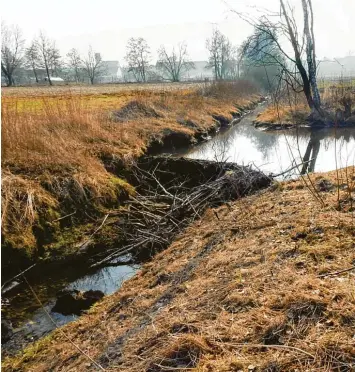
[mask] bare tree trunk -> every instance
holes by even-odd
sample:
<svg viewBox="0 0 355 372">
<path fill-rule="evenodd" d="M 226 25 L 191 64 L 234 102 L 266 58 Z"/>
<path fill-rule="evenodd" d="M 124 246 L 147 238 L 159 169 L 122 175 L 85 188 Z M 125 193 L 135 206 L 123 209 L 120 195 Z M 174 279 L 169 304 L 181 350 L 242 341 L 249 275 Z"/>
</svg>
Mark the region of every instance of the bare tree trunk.
<svg viewBox="0 0 355 372">
<path fill-rule="evenodd" d="M 312 91 L 313 97 L 313 101 L 315 109 L 321 114 L 321 100 L 317 84 L 316 72 L 315 48 L 313 36 L 311 33 L 309 21 L 309 13 L 307 4 L 306 0 L 302 0 L 303 9 L 304 17 L 304 33 L 306 37 L 306 49 L 308 69 L 309 79 Z M 311 21 L 311 28 L 313 31 L 313 15 Z M 311 0 L 308 1 L 311 7 Z"/>
<path fill-rule="evenodd" d="M 305 69 L 302 63 L 301 56 L 298 43 L 295 35 L 287 12 L 283 0 L 280 0 L 282 11 L 286 21 L 287 28 L 295 55 L 295 62 L 302 79 L 303 85 L 303 90 L 308 104 L 311 110 L 313 111 L 315 107 L 311 91 L 311 87 L 309 78 Z"/>
<path fill-rule="evenodd" d="M 37 84 L 39 81 L 38 76 L 36 70 L 36 69 L 33 65 L 33 71 L 35 78 Z"/>
<path fill-rule="evenodd" d="M 3 65 L 3 63 L 1 66 L 2 72 L 5 76 L 6 80 L 6 85 L 8 86 L 12 86 L 12 77 Z"/>
</svg>

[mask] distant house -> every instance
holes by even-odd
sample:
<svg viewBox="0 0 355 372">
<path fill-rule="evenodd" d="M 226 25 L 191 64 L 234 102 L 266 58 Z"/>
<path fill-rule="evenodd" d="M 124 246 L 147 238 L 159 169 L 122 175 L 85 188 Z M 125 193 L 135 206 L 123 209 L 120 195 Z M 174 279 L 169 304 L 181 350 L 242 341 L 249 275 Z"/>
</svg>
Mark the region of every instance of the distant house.
<svg viewBox="0 0 355 372">
<path fill-rule="evenodd" d="M 55 77 L 51 76 L 50 79 L 53 84 L 65 84 L 64 78 L 63 80 L 61 77 Z M 48 81 L 48 77 L 46 75 L 43 80 L 46 82 Z"/>
<path fill-rule="evenodd" d="M 117 82 L 119 79 L 119 62 L 117 61 L 103 61 L 103 73 L 98 79 L 100 83 L 104 83 Z"/>
</svg>

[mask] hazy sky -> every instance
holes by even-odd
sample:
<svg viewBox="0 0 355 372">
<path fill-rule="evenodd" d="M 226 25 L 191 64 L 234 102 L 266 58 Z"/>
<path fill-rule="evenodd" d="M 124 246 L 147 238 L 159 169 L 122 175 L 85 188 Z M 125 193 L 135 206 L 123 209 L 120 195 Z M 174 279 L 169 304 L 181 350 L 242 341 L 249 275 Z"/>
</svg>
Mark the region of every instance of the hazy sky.
<svg viewBox="0 0 355 372">
<path fill-rule="evenodd" d="M 2 2 L 2 20 L 9 24 L 19 24 L 27 41 L 34 37 L 40 29 L 45 30 L 48 36 L 55 39 L 64 56 L 70 48 L 75 47 L 84 52 L 90 43 L 96 51 L 100 52 L 105 60 L 119 60 L 120 64 L 124 64 L 125 46 L 129 37 L 143 36 L 151 47 L 153 57 L 156 57 L 156 50 L 161 44 L 172 45 L 183 41 L 187 42 L 190 57 L 194 60 L 206 60 L 205 39 L 211 34 L 214 24 L 218 24 L 220 30 L 228 36 L 234 44 L 239 45 L 251 31 L 251 27 L 229 11 L 230 7 L 240 11 L 256 13 L 252 6 L 263 7 L 274 10 L 278 9 L 279 0 L 230 0 L 226 2 L 221 0 L 81 0 L 63 0 L 59 1 L 37 0 L 18 0 Z M 355 54 L 355 0 L 313 0 L 315 16 L 315 26 L 317 54 L 319 58 L 326 56 L 330 58 Z M 301 10 L 301 0 L 291 0 L 295 6 Z"/>
</svg>

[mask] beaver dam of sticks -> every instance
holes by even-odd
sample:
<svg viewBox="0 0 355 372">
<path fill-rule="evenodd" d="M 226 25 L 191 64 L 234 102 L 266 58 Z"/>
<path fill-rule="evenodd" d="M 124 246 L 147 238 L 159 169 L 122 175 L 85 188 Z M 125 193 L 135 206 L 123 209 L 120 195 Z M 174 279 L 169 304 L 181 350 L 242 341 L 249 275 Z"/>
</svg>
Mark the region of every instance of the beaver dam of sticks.
<svg viewBox="0 0 355 372">
<path fill-rule="evenodd" d="M 221 163 L 209 161 L 169 157 L 146 157 L 140 159 L 137 164 L 130 168 L 128 178 L 131 184 L 136 185 L 137 193 L 129 199 L 117 213 L 118 221 L 117 227 L 121 232 L 121 237 L 124 245 L 121 249 L 106 250 L 103 257 L 94 256 L 95 262 L 91 265 L 95 267 L 105 264 L 118 256 L 130 253 L 136 256 L 150 257 L 168 246 L 176 235 L 191 222 L 200 217 L 208 207 L 214 207 L 251 193 L 259 189 L 266 187 L 271 183 L 271 179 L 260 172 L 254 170 L 249 167 L 239 166 L 233 163 Z"/>
</svg>

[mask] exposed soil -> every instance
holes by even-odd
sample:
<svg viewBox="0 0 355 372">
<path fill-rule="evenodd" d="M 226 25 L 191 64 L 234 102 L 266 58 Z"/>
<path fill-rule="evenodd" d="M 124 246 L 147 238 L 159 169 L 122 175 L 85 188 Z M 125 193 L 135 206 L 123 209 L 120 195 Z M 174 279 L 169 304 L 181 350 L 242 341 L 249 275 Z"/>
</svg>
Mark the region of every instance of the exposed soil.
<svg viewBox="0 0 355 372">
<path fill-rule="evenodd" d="M 84 371 L 102 369 L 109 371 L 163 371 L 192 369 L 198 371 L 353 371 L 355 356 L 354 326 L 355 312 L 354 285 L 355 251 L 354 212 L 348 209 L 353 202 L 355 187 L 355 168 L 351 167 L 334 172 L 311 175 L 296 181 L 275 184 L 269 189 L 208 211 L 181 234 L 168 249 L 157 255 L 117 292 L 101 301 L 77 321 L 66 326 L 28 348 L 19 357 L 3 359 L 3 371 Z"/>
</svg>

